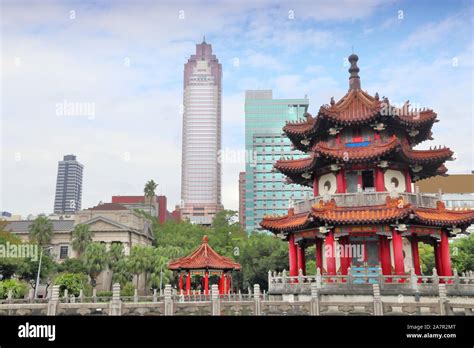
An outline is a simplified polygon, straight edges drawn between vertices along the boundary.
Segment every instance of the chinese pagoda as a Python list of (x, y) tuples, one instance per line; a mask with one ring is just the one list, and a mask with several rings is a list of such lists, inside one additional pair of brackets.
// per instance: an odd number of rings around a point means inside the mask
[[(438, 276), (452, 276), (448, 239), (464, 231), (474, 220), (474, 210), (448, 210), (439, 196), (412, 192), (412, 182), (438, 175), (446, 175), (445, 161), (453, 160), (453, 152), (447, 147), (437, 147), (426, 150), (415, 150), (414, 146), (426, 140), (432, 140), (432, 126), (437, 121), (437, 114), (431, 109), (412, 109), (407, 101), (401, 108), (391, 104), (387, 98), (369, 94), (361, 89), (357, 55), (353, 54), (348, 57), (350, 64), (349, 90), (338, 102), (331, 98), (330, 105), (322, 105), (316, 117), (306, 114), (304, 120), (285, 124), (283, 130), (295, 148), (307, 153), (307, 157), (298, 159), (284, 158), (277, 161), (273, 168), (286, 176), (288, 182), (313, 187), (314, 197), (298, 202), (291, 202), (286, 216), (265, 216), (260, 225), (289, 243), (289, 254), (290, 276), (298, 276), (299, 272), (305, 274), (305, 248), (315, 244), (316, 267), (325, 275), (365, 274), (406, 275), (409, 271), (421, 276), (418, 246), (420, 242), (433, 245)], [(345, 251), (361, 250), (355, 255)]]
[(240, 271), (240, 265), (229, 258), (220, 255), (209, 246), (208, 241), (208, 236), (205, 235), (200, 246), (193, 251), (190, 255), (170, 261), (168, 268), (179, 273), (179, 293), (183, 294), (183, 275), (186, 275), (185, 286), (185, 294), (188, 295), (191, 293), (191, 276), (201, 276), (203, 281), (202, 288), (205, 295), (209, 295), (209, 277), (214, 275), (219, 277), (218, 285), (220, 294), (229, 294), (232, 286), (232, 271)]

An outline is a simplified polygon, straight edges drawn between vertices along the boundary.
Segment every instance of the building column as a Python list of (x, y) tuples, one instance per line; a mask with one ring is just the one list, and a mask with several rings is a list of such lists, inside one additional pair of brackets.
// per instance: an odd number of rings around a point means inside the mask
[(381, 139), (381, 137), (380, 132), (376, 131), (374, 133), (374, 140), (376, 141), (380, 141)]
[(337, 188), (337, 193), (345, 193), (346, 190), (345, 185), (344, 170), (340, 169), (337, 174), (336, 176)]
[(314, 197), (317, 197), (319, 193), (318, 190), (318, 178), (315, 174), (313, 181), (313, 193)]
[(183, 275), (181, 271), (179, 274), (179, 292), (181, 295), (183, 288)]
[(205, 273), (204, 282), (204, 292), (206, 295), (209, 294), (209, 273), (206, 269)]
[(408, 169), (407, 169), (405, 173), (406, 191), (407, 193), (411, 193), (412, 191), (412, 183), (410, 173)]
[(437, 269), (437, 274), (441, 276), (444, 275), (441, 259), (441, 252), (440, 254), (441, 248), (439, 242), (436, 240), (435, 240), (433, 245), (434, 249), (435, 263), (436, 271)]
[(347, 275), (348, 273), (348, 269), (350, 266), (351, 262), (351, 258), (349, 244), (349, 236), (339, 237), (339, 243), (341, 251), (340, 261), (341, 269), (341, 274), (343, 275)]
[(227, 273), (226, 282), (226, 294), (229, 294), (230, 293), (231, 277), (230, 272), (228, 275)]
[(392, 242), (393, 250), (394, 262), (395, 274), (398, 275), (404, 275), (405, 273), (404, 265), (403, 248), (403, 243), (401, 234), (399, 233), (394, 229), (392, 232)]
[(334, 231), (331, 229), (326, 235), (325, 241), (326, 245), (325, 250), (326, 254), (326, 258), (327, 274), (330, 275), (335, 275), (336, 273), (335, 251), (334, 248)]
[(418, 239), (417, 235), (414, 234), (411, 239), (411, 247), (413, 264), (414, 272), (417, 275), (421, 275), (421, 271), (419, 253), (418, 243)]
[(384, 174), (381, 168), (377, 167), (376, 169), (375, 167), (375, 188), (377, 192), (380, 192), (385, 191), (384, 176)]
[(442, 232), (441, 230), (441, 239), (439, 247), (440, 247), (440, 257), (441, 265), (443, 272), (443, 276), (451, 276), (453, 275), (451, 265), (450, 254), (449, 245), (448, 232), (443, 230)]
[(191, 274), (189, 270), (188, 269), (186, 280), (186, 294), (189, 295), (190, 293), (191, 278)]
[(319, 268), (320, 268), (321, 274), (323, 273), (323, 260), (322, 256), (323, 250), (322, 252), (323, 244), (323, 240), (317, 237), (316, 236), (315, 243), (315, 253), (316, 265), (316, 269)]
[(297, 244), (297, 258), (298, 270), (298, 275), (299, 273), (300, 268), (305, 276), (306, 271), (305, 268), (305, 257), (304, 250), (305, 250), (304, 246), (300, 243), (301, 244)]
[(391, 273), (391, 266), (390, 249), (389, 242), (386, 236), (380, 235), (379, 238), (379, 252), (380, 262), (383, 276), (384, 275), (390, 275)]
[(289, 258), (290, 276), (297, 276), (298, 274), (297, 253), (296, 246), (294, 242), (294, 235), (290, 233), (288, 242), (289, 246)]

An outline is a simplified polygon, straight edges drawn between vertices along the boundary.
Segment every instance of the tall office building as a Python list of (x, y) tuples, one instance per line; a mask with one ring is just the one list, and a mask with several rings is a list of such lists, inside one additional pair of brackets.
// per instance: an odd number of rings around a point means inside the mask
[(245, 172), (240, 172), (239, 175), (239, 223), (242, 228), (245, 229)]
[(289, 185), (285, 184), (285, 177), (281, 174), (273, 171), (273, 163), (282, 157), (291, 156), (295, 159), (305, 154), (291, 149), (291, 141), (281, 132), (286, 120), (295, 121), (301, 119), (307, 111), (309, 103), (308, 98), (296, 99), (273, 99), (272, 90), (250, 90), (246, 92), (245, 109), (245, 134), (246, 150), (252, 159), (246, 163), (245, 187), (245, 229), (249, 232), (261, 229), (258, 222), (262, 221), (264, 215), (271, 214), (286, 214), (290, 198), (296, 200), (303, 199), (313, 191), (308, 188), (293, 184)]
[(65, 155), (62, 161), (58, 161), (58, 168), (55, 199), (54, 208), (54, 212), (59, 214), (68, 213), (72, 213), (81, 210), (82, 188), (83, 170), (84, 166), (76, 160), (76, 155)]
[(210, 225), (216, 213), (222, 209), (221, 200), (221, 166), (218, 160), (218, 154), (221, 148), (221, 95), (222, 67), (215, 55), (212, 54), (212, 46), (204, 41), (196, 46), (196, 53), (190, 57), (184, 67), (183, 120), (182, 150), (181, 207), (181, 215), (183, 219), (188, 219), (193, 223)]

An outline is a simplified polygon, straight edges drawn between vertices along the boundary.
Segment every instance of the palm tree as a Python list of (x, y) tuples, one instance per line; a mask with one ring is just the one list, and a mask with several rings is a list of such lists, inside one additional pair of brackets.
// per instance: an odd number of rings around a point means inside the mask
[(72, 235), (72, 248), (78, 253), (78, 257), (81, 257), (83, 253), (86, 249), (88, 245), (92, 242), (92, 238), (94, 234), (90, 229), (88, 225), (83, 224), (79, 224), (74, 227)]
[(50, 243), (53, 236), (53, 225), (51, 221), (45, 216), (38, 216), (29, 227), (29, 236), (31, 241), (35, 241), (42, 247)]
[(95, 288), (97, 276), (104, 270), (107, 264), (108, 255), (106, 249), (105, 244), (97, 242), (93, 242), (88, 245), (85, 250), (84, 257), (84, 263), (88, 270), (89, 275), (91, 279), (91, 283)]
[(137, 246), (132, 247), (128, 261), (128, 267), (130, 272), (136, 275), (136, 287), (138, 290), (139, 284), (139, 276), (147, 270), (148, 266), (147, 253), (145, 249), (146, 247), (139, 245), (135, 245)]
[(108, 261), (107, 259), (108, 264), (108, 268), (112, 271), (112, 275), (111, 280), (110, 289), (112, 288), (113, 280), (115, 274), (118, 269), (119, 265), (121, 267), (125, 266), (120, 262), (124, 259), (124, 249), (122, 244), (120, 243), (112, 243), (110, 249), (108, 253)]
[(150, 200), (150, 207), (149, 212), (151, 216), (151, 209), (153, 197), (155, 197), (155, 191), (158, 186), (153, 180), (149, 180), (145, 185), (144, 190), (145, 198), (147, 198), (147, 196)]

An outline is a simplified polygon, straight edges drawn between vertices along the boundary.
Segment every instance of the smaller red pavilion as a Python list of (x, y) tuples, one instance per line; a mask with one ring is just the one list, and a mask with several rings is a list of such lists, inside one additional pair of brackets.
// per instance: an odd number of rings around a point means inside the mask
[(179, 291), (183, 294), (183, 275), (186, 275), (185, 286), (185, 294), (189, 295), (191, 291), (192, 276), (199, 276), (203, 277), (202, 282), (202, 286), (204, 294), (209, 294), (209, 284), (210, 276), (219, 276), (218, 286), (220, 294), (228, 294), (232, 286), (232, 271), (240, 271), (241, 265), (228, 258), (220, 255), (208, 245), (208, 236), (205, 235), (200, 246), (193, 251), (190, 255), (170, 261), (168, 268), (179, 273)]

